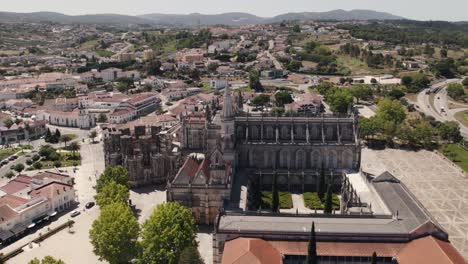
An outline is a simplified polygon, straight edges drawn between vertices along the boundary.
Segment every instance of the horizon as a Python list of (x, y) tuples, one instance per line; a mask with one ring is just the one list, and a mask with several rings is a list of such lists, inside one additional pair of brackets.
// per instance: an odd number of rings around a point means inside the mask
[(461, 0), (447, 0), (442, 3), (438, 1), (431, 1), (415, 0), (410, 2), (402, 0), (387, 1), (359, 0), (351, 0), (344, 3), (339, 0), (330, 0), (326, 3), (301, 0), (291, 0), (286, 2), (259, 0), (253, 2), (248, 0), (240, 0), (235, 2), (226, 2), (210, 0), (202, 0), (195, 2), (189, 2), (181, 0), (174, 0), (169, 3), (158, 0), (138, 0), (130, 1), (116, 0), (111, 4), (103, 2), (97, 2), (90, 0), (83, 0), (77, 3), (70, 3), (57, 0), (46, 0), (38, 2), (29, 0), (18, 0), (13, 2), (4, 3), (1, 12), (29, 13), (42, 12), (50, 12), (59, 13), (71, 16), (105, 14), (113, 14), (135, 16), (150, 14), (185, 15), (194, 14), (213, 15), (227, 13), (246, 13), (265, 18), (270, 18), (281, 14), (290, 13), (313, 12), (325, 12), (342, 9), (347, 11), (356, 10), (368, 10), (387, 13), (408, 19), (426, 21), (430, 20), (453, 21), (468, 21), (468, 17), (464, 11), (468, 9), (468, 2)]

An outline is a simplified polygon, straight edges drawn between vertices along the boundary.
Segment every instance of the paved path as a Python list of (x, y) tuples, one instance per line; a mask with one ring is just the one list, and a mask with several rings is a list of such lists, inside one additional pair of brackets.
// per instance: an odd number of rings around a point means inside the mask
[(400, 179), (420, 201), (449, 234), (449, 238), (453, 244), (465, 258), (468, 258), (468, 180), (462, 170), (457, 166), (443, 157), (436, 153), (423, 150), (418, 152), (392, 149), (378, 150), (363, 149), (362, 166), (364, 170), (377, 174), (382, 172), (386, 169)]

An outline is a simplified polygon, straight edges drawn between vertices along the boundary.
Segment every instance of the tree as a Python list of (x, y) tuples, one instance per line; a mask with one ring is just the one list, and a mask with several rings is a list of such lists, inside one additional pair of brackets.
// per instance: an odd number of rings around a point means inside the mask
[(100, 113), (97, 120), (98, 123), (106, 123), (108, 120), (107, 116), (103, 113)]
[(93, 223), (89, 233), (91, 242), (94, 248), (94, 253), (98, 256), (106, 260), (111, 264), (127, 263), (135, 257), (137, 253), (137, 242), (139, 231), (139, 225), (130, 208), (125, 203), (115, 203), (111, 205), (101, 208), (101, 212), (98, 218)]
[(279, 107), (283, 107), (286, 104), (292, 103), (294, 101), (290, 93), (286, 91), (280, 91), (275, 94), (276, 105)]
[(374, 251), (371, 258), (371, 264), (377, 264), (377, 255), (375, 251)]
[(3, 121), (3, 122), (6, 128), (7, 127), (9, 129), (13, 126), (14, 122), (11, 118), (8, 118)]
[(413, 132), (415, 138), (420, 145), (424, 147), (429, 147), (432, 143), (432, 137), (434, 133), (433, 130), (432, 126), (426, 121), (420, 121), (415, 127)]
[(325, 176), (325, 167), (323, 163), (322, 164), (320, 171), (320, 179), (319, 181), (317, 193), (320, 199), (323, 200), (325, 192), (326, 181)]
[(332, 190), (331, 185), (328, 185), (325, 202), (324, 205), (324, 213), (327, 214), (331, 214), (333, 209), (333, 201)]
[(308, 245), (308, 252), (307, 256), (306, 261), (307, 264), (316, 264), (318, 263), (317, 250), (316, 240), (315, 229), (315, 225), (313, 221), (312, 223), (309, 240)]
[(359, 100), (368, 100), (372, 99), (373, 95), (373, 91), (371, 87), (367, 85), (363, 84), (359, 84), (357, 85), (353, 85), (353, 88), (352, 86), (351, 91), (352, 95), (356, 98), (358, 103), (359, 103)]
[(272, 202), (271, 206), (272, 212), (277, 213), (281, 212), (280, 211), (280, 208), (279, 195), (277, 183), (277, 175), (275, 174), (273, 175), (272, 194)]
[(459, 142), (462, 138), (462, 137), (460, 133), (460, 127), (458, 123), (454, 121), (447, 121), (445, 122), (440, 124), (438, 128), (438, 132), (441, 138), (445, 140), (447, 140), (451, 142)]
[(49, 142), (52, 136), (52, 134), (49, 128), (48, 127), (46, 133), (45, 137), (45, 141), (48, 142)]
[(193, 217), (189, 209), (175, 202), (168, 202), (170, 203), (161, 204), (157, 206), (149, 218), (144, 222), (141, 235), (141, 241), (142, 253), (139, 260), (143, 263), (160, 263), (175, 264), (179, 259), (181, 252), (189, 246), (197, 247), (196, 236), (197, 228)]
[(299, 71), (302, 66), (303, 66), (301, 61), (295, 60), (291, 60), (287, 66), (287, 70), (292, 71), (290, 72), (295, 72)]
[(448, 54), (448, 51), (445, 49), (441, 49), (440, 52), (440, 56), (443, 58), (447, 58)]
[(96, 188), (97, 192), (100, 192), (103, 187), (108, 183), (112, 181), (113, 181), (124, 186), (129, 186), (128, 181), (129, 181), (128, 172), (123, 166), (119, 165), (114, 167), (110, 166), (106, 167), (104, 171), (100, 176), (97, 182)]
[(39, 259), (35, 258), (29, 261), (28, 264), (65, 264), (65, 262), (60, 259), (56, 259), (51, 256), (46, 256), (40, 261)]
[(111, 182), (106, 183), (100, 190), (95, 197), (96, 201), (96, 204), (100, 206), (102, 208), (108, 205), (110, 205), (117, 202), (126, 203), (128, 202), (129, 196), (129, 191), (127, 187), (123, 185), (119, 184), (114, 181), (109, 181)]
[(334, 88), (326, 94), (325, 98), (331, 109), (334, 113), (346, 113), (352, 105), (353, 103), (353, 96), (350, 91), (346, 89)]
[(24, 170), (25, 166), (23, 165), (25, 164), (19, 163), (15, 165), (13, 169), (19, 173)]
[(242, 94), (240, 90), (238, 90), (237, 103), (237, 108), (240, 110), (244, 109), (243, 108), (243, 107), (244, 101), (243, 103), (243, 98)]
[(270, 102), (270, 96), (266, 94), (261, 94), (257, 96), (252, 100), (252, 104), (256, 107), (265, 106)]
[(57, 128), (55, 132), (55, 136), (58, 140), (61, 136), (61, 133), (59, 129)]
[(13, 177), (14, 176), (16, 175), (11, 171), (8, 172), (3, 176), (9, 179)]
[(61, 136), (59, 140), (65, 144), (65, 148), (67, 147), (67, 143), (72, 140), (72, 137), (70, 135), (66, 134), (65, 134)]
[(468, 85), (468, 77), (466, 78), (462, 81), (462, 83), (466, 88)]
[(157, 75), (161, 73), (161, 70), (160, 70), (162, 63), (161, 65), (161, 61), (157, 60), (152, 60), (146, 65), (146, 69), (147, 75)]
[(75, 141), (71, 143), (68, 147), (69, 150), (72, 151), (73, 156), (74, 155), (76, 151), (80, 150), (80, 144), (77, 142)]
[(405, 94), (403, 90), (399, 88), (395, 88), (391, 90), (388, 95), (392, 100), (398, 100), (405, 96)]
[(403, 122), (404, 121), (406, 117), (406, 113), (403, 106), (400, 102), (396, 100), (384, 99), (377, 104), (378, 109), (377, 110), (376, 117), (385, 122), (385, 121), (389, 121), (393, 123), (399, 124)]
[(359, 123), (359, 130), (360, 134), (363, 138), (367, 139), (370, 137), (371, 137), (376, 134), (377, 130), (377, 128), (376, 123), (374, 118), (362, 118)]
[(293, 30), (294, 33), (300, 33), (301, 31), (300, 25), (296, 24), (297, 25), (294, 25), (292, 30)]
[(448, 85), (447, 90), (447, 94), (452, 98), (456, 100), (457, 100), (463, 97), (465, 94), (463, 85), (458, 83), (452, 83)]
[(201, 257), (197, 248), (198, 247), (192, 246), (190, 246), (186, 248), (181, 252), (178, 262), (178, 264), (204, 264), (204, 262)]
[(95, 139), (97, 136), (97, 134), (96, 130), (91, 130), (89, 134), (89, 138), (92, 140), (93, 144)]
[(260, 81), (259, 72), (255, 70), (251, 70), (249, 73), (249, 87), (257, 92), (259, 92), (263, 91), (263, 87)]

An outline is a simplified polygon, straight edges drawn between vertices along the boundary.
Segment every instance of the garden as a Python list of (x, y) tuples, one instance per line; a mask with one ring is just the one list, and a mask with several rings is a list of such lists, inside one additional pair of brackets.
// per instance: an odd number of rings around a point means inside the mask
[[(303, 193), (303, 198), (305, 206), (310, 209), (314, 209), (321, 210), (325, 208), (325, 199), (320, 199), (318, 193), (316, 192), (307, 192)], [(336, 210), (340, 209), (340, 200), (337, 194), (332, 194), (332, 208)]]
[[(293, 208), (293, 204), (292, 197), (290, 192), (278, 192), (280, 209), (289, 209)], [(272, 208), (272, 192), (267, 191), (263, 191), (262, 193), (261, 191), (261, 208), (268, 209)]]

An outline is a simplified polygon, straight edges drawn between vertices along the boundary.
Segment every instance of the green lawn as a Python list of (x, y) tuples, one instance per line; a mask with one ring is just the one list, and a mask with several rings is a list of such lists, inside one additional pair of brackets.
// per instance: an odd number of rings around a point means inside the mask
[(18, 152), (21, 149), (15, 148), (11, 148), (7, 149), (1, 149), (0, 152), (0, 160), (2, 160)]
[(209, 83), (203, 83), (202, 92), (205, 93), (209, 93), (214, 91), (215, 90), (211, 88)]
[[(319, 195), (315, 192), (305, 192), (307, 193), (303, 193), (303, 199), (306, 207), (312, 209), (319, 209), (319, 210), (324, 208), (324, 205), (318, 196)], [(340, 200), (337, 194), (332, 194), (333, 209), (339, 209), (340, 207)]]
[(99, 44), (98, 40), (91, 40), (86, 42), (85, 42), (81, 44), (80, 48), (83, 49), (88, 49), (93, 48)]
[[(60, 166), (58, 167), (66, 167), (77, 166), (81, 165), (81, 157), (79, 153), (71, 154), (73, 153), (59, 153), (60, 157)], [(50, 160), (39, 160), (41, 161), (37, 161), (41, 164), (41, 169), (48, 169), (55, 168), (56, 166), (55, 162)]]
[(102, 49), (97, 49), (96, 52), (99, 56), (108, 58), (113, 56), (115, 53), (111, 51)]
[[(290, 209), (293, 207), (292, 196), (291, 198), (291, 193), (287, 192), (279, 192), (279, 196), (280, 206), (281, 209)], [(263, 193), (262, 191), (262, 200), (261, 207), (264, 208), (271, 208), (272, 200), (272, 192), (268, 192), (264, 191)]]
[(449, 159), (455, 163), (459, 166), (466, 172), (468, 172), (468, 147), (465, 148), (465, 149), (461, 146), (457, 144), (449, 144), (443, 147), (442, 148), (442, 153)]
[(62, 136), (67, 136), (72, 140), (79, 138), (78, 137), (78, 135), (74, 134), (65, 134)]

